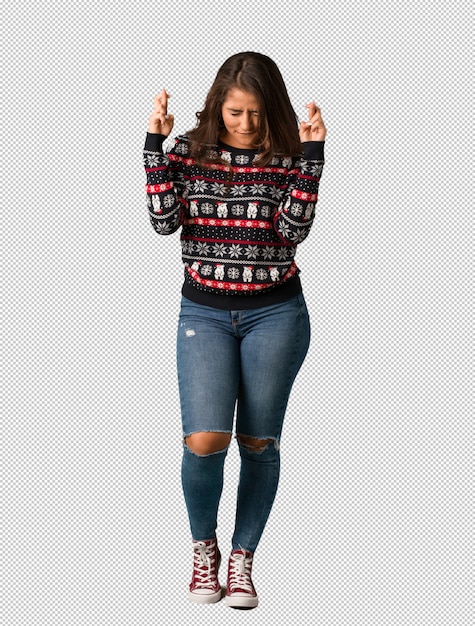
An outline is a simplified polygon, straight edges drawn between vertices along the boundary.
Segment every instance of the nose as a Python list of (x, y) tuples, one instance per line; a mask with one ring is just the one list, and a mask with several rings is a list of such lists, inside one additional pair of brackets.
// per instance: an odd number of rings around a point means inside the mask
[(253, 122), (252, 115), (248, 113), (248, 114), (244, 113), (242, 118), (241, 121), (241, 128), (243, 132), (247, 132), (253, 129)]

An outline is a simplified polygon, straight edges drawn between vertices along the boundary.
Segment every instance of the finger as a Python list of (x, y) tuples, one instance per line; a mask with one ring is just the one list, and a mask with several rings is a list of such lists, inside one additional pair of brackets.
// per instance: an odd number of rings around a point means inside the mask
[(161, 103), (161, 96), (160, 94), (156, 94), (154, 98), (154, 111), (156, 112), (160, 111)]
[(168, 95), (164, 89), (158, 94), (154, 96), (154, 112), (157, 114), (162, 114), (166, 115), (167, 111), (167, 103)]
[(310, 120), (312, 124), (316, 124), (315, 123), (322, 125), (323, 123), (323, 121), (321, 115), (320, 109), (317, 108), (317, 109), (316, 113), (312, 116), (311, 120)]
[(168, 101), (170, 97), (170, 94), (165, 90), (167, 89), (163, 88), (160, 97), (161, 104), (164, 110), (165, 114), (167, 113), (168, 109)]
[(322, 120), (320, 119), (316, 119), (318, 120), (312, 120), (312, 122), (310, 128), (312, 134), (315, 133), (320, 133), (325, 130), (325, 126)]
[(312, 102), (306, 105), (306, 107), (308, 110), (308, 119), (311, 120), (313, 116), (314, 116), (318, 109), (318, 108), (313, 100)]
[(323, 121), (321, 117), (320, 113), (316, 113), (311, 119), (309, 123), (313, 126), (314, 125), (323, 125)]
[(157, 111), (160, 116), (160, 117), (164, 117), (166, 115), (167, 111), (166, 103), (166, 99), (164, 99), (164, 96), (163, 89), (159, 96), (158, 101), (158, 109)]

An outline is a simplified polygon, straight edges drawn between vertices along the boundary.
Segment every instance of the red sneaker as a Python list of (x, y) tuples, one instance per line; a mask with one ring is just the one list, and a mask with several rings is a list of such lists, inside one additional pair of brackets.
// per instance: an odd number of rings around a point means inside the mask
[(217, 544), (216, 539), (204, 541), (193, 541), (194, 557), (194, 563), (192, 580), (189, 586), (189, 598), (192, 602), (205, 604), (218, 602), (222, 598), (221, 587), (218, 580), (218, 573), (221, 557)]
[(242, 549), (238, 550), (233, 550), (229, 559), (226, 598), (226, 605), (235, 608), (248, 609), (257, 607), (258, 603), (258, 597), (251, 579), (253, 553)]

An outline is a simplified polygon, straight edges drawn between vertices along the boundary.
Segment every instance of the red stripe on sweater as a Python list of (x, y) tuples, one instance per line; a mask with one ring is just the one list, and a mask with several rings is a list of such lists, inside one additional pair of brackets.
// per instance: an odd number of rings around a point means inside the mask
[(313, 194), (305, 192), (300, 191), (296, 189), (295, 189), (291, 191), (291, 196), (300, 200), (304, 200), (310, 202), (316, 202), (318, 198), (318, 194)]
[(188, 218), (184, 220), (184, 225), (214, 226), (222, 227), (221, 226), (241, 227), (259, 229), (264, 229), (273, 230), (273, 225), (271, 223), (260, 220), (250, 220), (244, 219), (240, 220), (212, 218), (203, 218), (197, 217), (195, 218)]
[(153, 185), (145, 185), (146, 193), (150, 194), (168, 191), (172, 189), (173, 189), (173, 183), (169, 182)]
[[(251, 167), (236, 166), (232, 166), (233, 171), (236, 173), (253, 173), (257, 172), (272, 173), (296, 174), (299, 170), (290, 170), (287, 168), (249, 166)], [(196, 165), (196, 161), (191, 158), (185, 158), (176, 154), (167, 154), (169, 160), (173, 162), (183, 162), (186, 166)], [(212, 163), (204, 163), (204, 167), (215, 170), (228, 172), (231, 167), (224, 164)]]
[(281, 246), (293, 247), (296, 244), (290, 244), (287, 242), (264, 241), (242, 240), (229, 239), (217, 238), (206, 238), (190, 236), (182, 236), (182, 241), (192, 241), (201, 242), (218, 243), (233, 244), (237, 244), (241, 246), (248, 245), (254, 245), (275, 247)]
[(315, 180), (320, 181), (320, 178), (316, 176), (312, 176), (303, 174), (299, 174), (299, 179), (306, 179), (311, 181), (314, 182)]

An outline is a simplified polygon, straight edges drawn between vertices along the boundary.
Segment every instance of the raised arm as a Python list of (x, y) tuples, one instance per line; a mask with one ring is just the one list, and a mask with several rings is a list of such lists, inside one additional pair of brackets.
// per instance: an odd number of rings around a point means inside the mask
[(324, 142), (326, 135), (326, 129), (322, 119), (320, 110), (313, 102), (307, 105), (308, 113), (308, 121), (301, 122), (299, 133), (303, 147), (303, 156), (289, 174), (289, 183), (274, 219), (274, 227), (280, 239), (290, 245), (295, 245), (303, 241), (309, 234), (315, 214), (315, 208), (318, 198), (319, 183), (324, 163)]
[(168, 103), (169, 95), (164, 88), (161, 93), (155, 96), (153, 110), (149, 118), (148, 130), (144, 150), (144, 165), (147, 178), (146, 189), (148, 210), (152, 226), (158, 234), (166, 235), (175, 232), (180, 226), (183, 220), (183, 208), (186, 201), (186, 194), (181, 170), (178, 163), (171, 164), (168, 155), (163, 153), (163, 143), (173, 129), (174, 117), (168, 113)]

